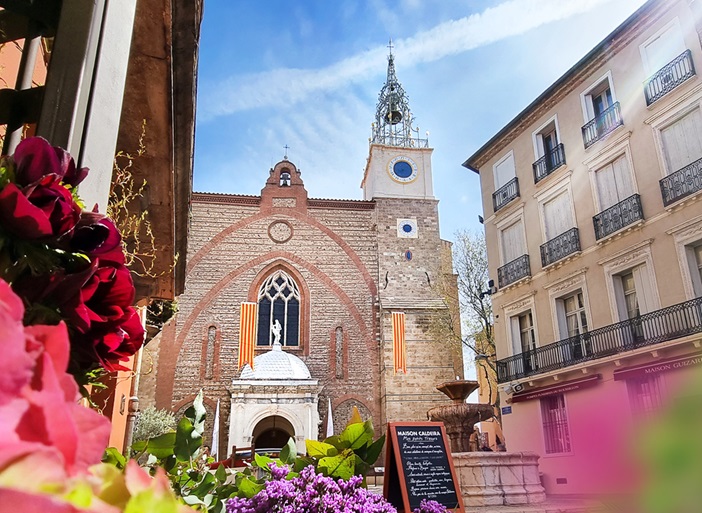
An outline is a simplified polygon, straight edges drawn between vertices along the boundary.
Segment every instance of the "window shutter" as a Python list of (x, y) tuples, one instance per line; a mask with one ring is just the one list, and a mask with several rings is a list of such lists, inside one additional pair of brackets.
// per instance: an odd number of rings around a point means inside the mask
[(698, 107), (675, 123), (661, 131), (661, 135), (669, 174), (679, 170), (702, 157), (702, 114)]
[(514, 158), (512, 153), (507, 158), (498, 164), (495, 168), (495, 188), (496, 190), (503, 186), (508, 182), (516, 176)]
[(620, 202), (634, 194), (634, 191), (628, 161), (625, 155), (623, 155), (597, 171), (595, 176), (597, 185), (598, 194), (600, 201), (600, 211), (604, 210)]
[(644, 49), (648, 68), (648, 72), (650, 76), (662, 68), (685, 50), (685, 45), (677, 25), (672, 25), (655, 39), (647, 44)]
[(503, 265), (510, 262), (525, 254), (524, 253), (522, 222), (521, 220), (502, 230)]
[(547, 241), (552, 239), (573, 227), (569, 195), (565, 192), (555, 198), (549, 201), (544, 204), (544, 211), (546, 238)]

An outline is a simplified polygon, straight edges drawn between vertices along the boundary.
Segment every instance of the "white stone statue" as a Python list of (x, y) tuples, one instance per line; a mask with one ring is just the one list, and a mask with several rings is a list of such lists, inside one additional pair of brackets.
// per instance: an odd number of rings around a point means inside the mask
[(276, 319), (273, 324), (272, 326), (272, 330), (274, 339), (274, 345), (276, 344), (280, 344), (280, 342), (282, 327), (278, 319)]

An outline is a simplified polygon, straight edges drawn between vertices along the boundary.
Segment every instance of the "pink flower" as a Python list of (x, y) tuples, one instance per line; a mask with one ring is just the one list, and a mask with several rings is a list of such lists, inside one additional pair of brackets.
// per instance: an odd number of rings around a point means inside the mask
[[(62, 323), (57, 326), (34, 326), (23, 328), (21, 320), (23, 313), (22, 305), (7, 283), (0, 279), (0, 324), (4, 332), (0, 339), (0, 350), (10, 364), (2, 371), (6, 374), (0, 381), (0, 475), (4, 474), (24, 462), (34, 454), (39, 454), (53, 472), (50, 479), (54, 480), (86, 473), (89, 466), (99, 461), (109, 438), (110, 424), (106, 418), (78, 403), (80, 397), (74, 379), (66, 372), (69, 356), (69, 342), (66, 326)], [(29, 483), (17, 483), (25, 487)]]

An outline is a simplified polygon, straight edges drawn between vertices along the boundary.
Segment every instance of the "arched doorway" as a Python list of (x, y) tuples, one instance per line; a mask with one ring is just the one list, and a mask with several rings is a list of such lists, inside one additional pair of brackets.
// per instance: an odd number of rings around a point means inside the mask
[(295, 431), (291, 423), (283, 417), (276, 415), (272, 415), (261, 420), (255, 427), (253, 431), (253, 446), (256, 450), (267, 449), (271, 450), (265, 452), (279, 452), (285, 445), (291, 437), (295, 437)]

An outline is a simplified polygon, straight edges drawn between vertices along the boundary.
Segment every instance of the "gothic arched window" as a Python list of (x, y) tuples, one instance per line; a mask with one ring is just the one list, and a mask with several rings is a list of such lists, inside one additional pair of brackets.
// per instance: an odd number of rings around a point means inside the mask
[(290, 346), (295, 347), (299, 346), (300, 312), (300, 294), (298, 286), (289, 274), (282, 270), (277, 270), (266, 279), (259, 289), (258, 296), (259, 312), (257, 345), (262, 346), (272, 345), (274, 341), (273, 327), (277, 319), (281, 325), (280, 342), (283, 346)]

